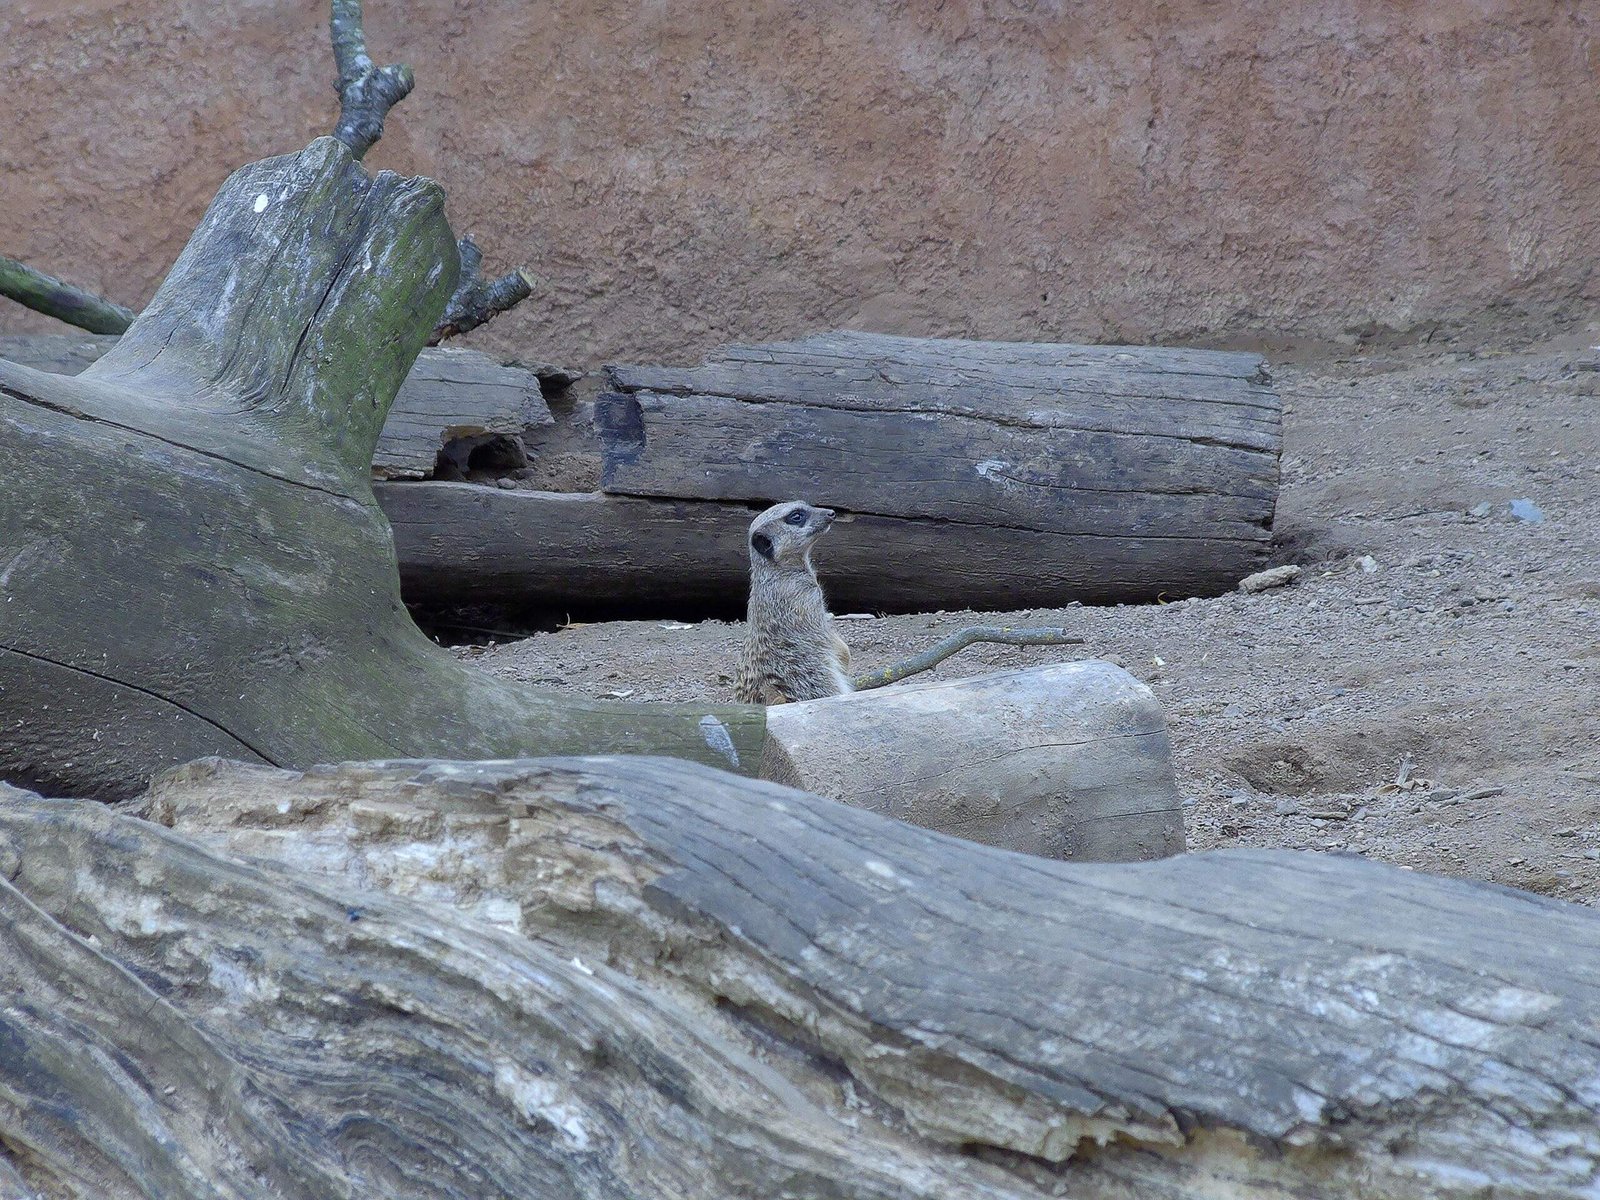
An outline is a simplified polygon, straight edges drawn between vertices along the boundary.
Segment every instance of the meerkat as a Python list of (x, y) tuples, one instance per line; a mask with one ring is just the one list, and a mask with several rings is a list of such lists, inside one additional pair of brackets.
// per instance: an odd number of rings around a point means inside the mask
[(836, 630), (810, 556), (816, 540), (832, 526), (834, 511), (794, 500), (774, 505), (757, 516), (747, 531), (751, 581), (747, 612), (748, 627), (735, 688), (739, 702), (769, 705), (822, 698), (886, 686), (926, 670), (977, 641), (1019, 646), (1054, 646), (1082, 644), (1084, 639), (1058, 627), (970, 626), (954, 632), (930, 648), (899, 663), (876, 669), (853, 679), (847, 674), (851, 652)]
[(816, 541), (831, 526), (835, 512), (795, 500), (774, 505), (755, 518), (749, 528), (750, 588), (747, 612), (748, 629), (735, 691), (740, 702), (771, 705), (843, 694), (854, 690), (848, 673), (851, 652), (834, 627), (810, 554)]

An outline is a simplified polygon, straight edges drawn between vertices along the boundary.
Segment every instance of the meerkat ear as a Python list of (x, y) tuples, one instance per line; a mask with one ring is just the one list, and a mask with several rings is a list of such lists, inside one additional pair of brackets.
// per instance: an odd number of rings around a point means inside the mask
[(752, 548), (758, 553), (769, 560), (773, 558), (773, 543), (771, 538), (764, 533), (758, 532), (752, 535), (751, 540)]

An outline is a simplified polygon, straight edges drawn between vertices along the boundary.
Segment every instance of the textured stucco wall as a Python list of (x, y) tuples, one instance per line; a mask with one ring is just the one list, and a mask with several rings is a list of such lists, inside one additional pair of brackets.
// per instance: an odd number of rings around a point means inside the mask
[[(372, 161), (441, 179), (458, 228), (475, 232), (497, 268), (525, 261), (547, 282), (543, 293), (478, 340), (583, 365), (625, 356), (687, 361), (717, 342), (847, 326), (903, 333), (1076, 339), (1227, 339), (1255, 333), (1334, 338), (1373, 325), (1404, 330), (1498, 311), (1545, 321), (1600, 309), (1600, 5), (1596, 0), (1267, 0), (1100, 3), (783, 0), (366, 0), (375, 56), (412, 62), (420, 81)], [(135, 306), (149, 296), (219, 182), (241, 161), (296, 148), (332, 123), (324, 4), (310, 0), (0, 0), (0, 251), (56, 270)], [(50, 328), (0, 301), (0, 331)]]

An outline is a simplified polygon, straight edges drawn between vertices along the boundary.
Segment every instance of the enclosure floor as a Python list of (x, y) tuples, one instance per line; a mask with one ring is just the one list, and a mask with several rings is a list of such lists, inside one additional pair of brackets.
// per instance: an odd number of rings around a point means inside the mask
[[(1513, 351), (1387, 351), (1319, 359), (1273, 370), (1287, 409), (1276, 561), (1302, 564), (1299, 580), (1276, 591), (1156, 605), (1032, 610), (1007, 615), (1021, 623), (1064, 623), (1088, 639), (1080, 655), (1065, 649), (972, 648), (935, 672), (948, 677), (1087, 655), (1116, 660), (1151, 686), (1168, 711), (1191, 847), (1264, 846), (1350, 852), (1422, 870), (1497, 882), (1591, 904), (1600, 902), (1600, 372), (1595, 352), (1572, 341)], [(497, 674), (585, 694), (645, 699), (730, 698), (741, 625), (647, 621), (581, 625), (513, 644), (456, 650)], [(975, 618), (964, 612), (844, 621), (858, 670), (898, 660)], [(1543, 522), (1519, 521), (1507, 508), (1513, 498), (1537, 504)], [(826, 541), (815, 556), (826, 586)]]

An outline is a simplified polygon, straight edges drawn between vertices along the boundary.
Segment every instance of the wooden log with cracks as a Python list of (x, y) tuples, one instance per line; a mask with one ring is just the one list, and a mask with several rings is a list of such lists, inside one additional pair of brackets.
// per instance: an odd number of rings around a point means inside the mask
[(139, 789), (152, 771), (210, 753), (287, 765), (398, 754), (469, 756), (608, 750), (676, 753), (753, 770), (764, 738), (761, 710), (727, 705), (620, 705), (554, 696), (502, 683), (450, 657), (414, 628), (400, 600), (391, 533), (371, 494), (370, 462), (395, 394), (455, 285), (455, 240), (443, 215), (443, 195), (432, 181), (366, 174), (340, 142), (324, 137), (302, 152), (243, 167), (224, 186), (160, 291), (114, 348), (75, 378), (47, 374), (0, 360), (0, 454), (11, 473), (0, 495), (0, 578), (6, 620), (0, 630), (0, 687), (8, 709), (32, 716), (0, 732), (0, 777), (60, 794), (118, 797)]
[(42, 1195), (74, 1197), (586, 1197), (1004, 1198), (1334, 1200), (1558, 1200), (1594, 1197), (1600, 1173), (1600, 995), (1588, 966), (1600, 952), (1600, 917), (1561, 902), (1330, 855), (1235, 850), (1134, 865), (1055, 864), (953, 840), (805, 794), (672, 761), (592, 759), (512, 763), (381, 763), (292, 772), (208, 762), (173, 773), (138, 804), (154, 824), (95, 805), (6, 793), (0, 818), (0, 1179)]

